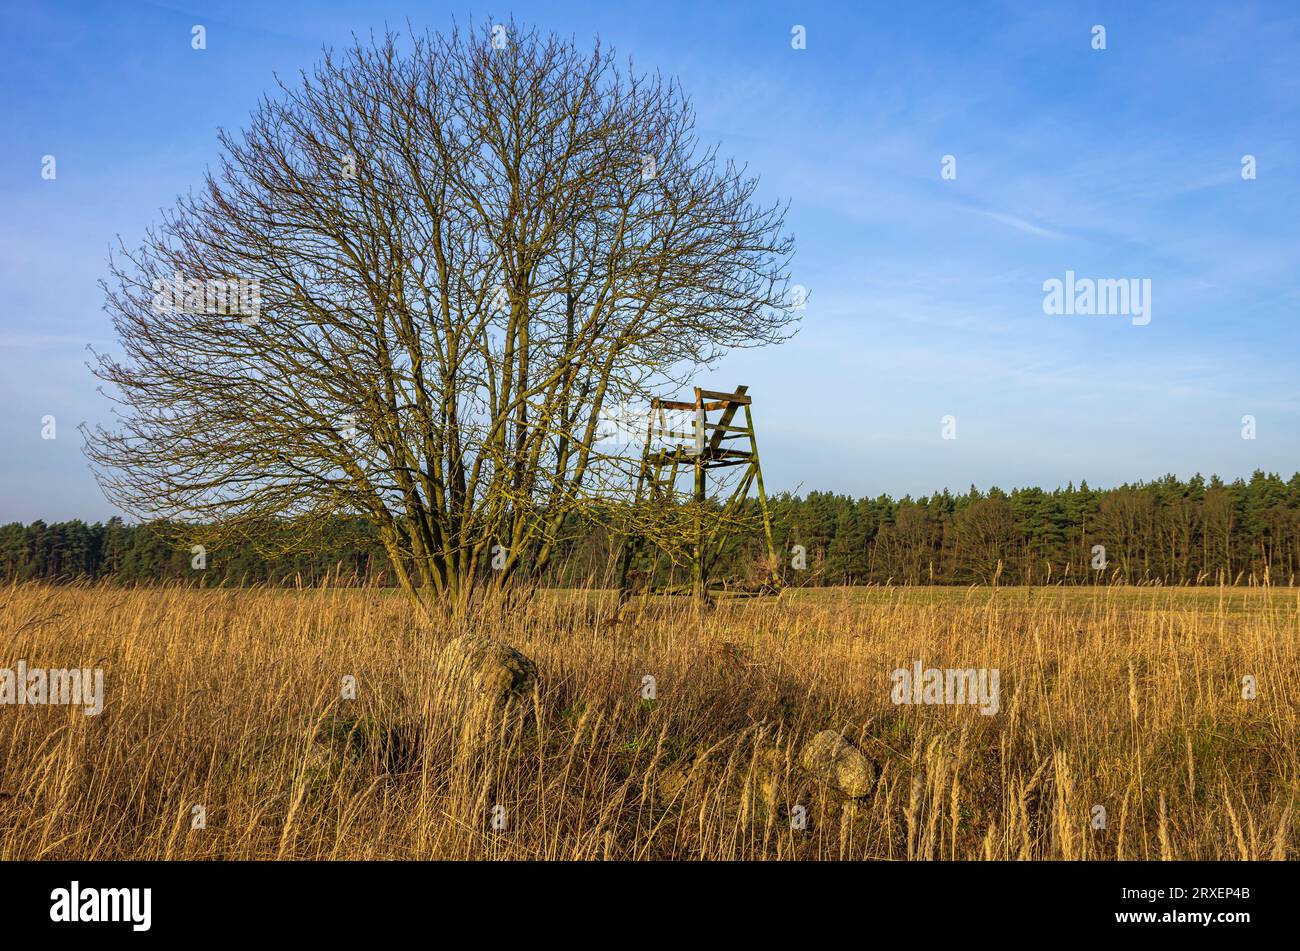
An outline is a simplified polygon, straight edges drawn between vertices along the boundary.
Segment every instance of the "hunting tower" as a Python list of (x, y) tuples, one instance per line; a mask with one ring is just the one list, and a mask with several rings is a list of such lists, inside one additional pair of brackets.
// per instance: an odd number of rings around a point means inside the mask
[[(729, 526), (734, 526), (751, 487), (756, 487), (769, 563), (768, 587), (775, 590), (780, 584), (768, 509), (747, 386), (739, 386), (732, 394), (694, 388), (694, 402), (653, 399), (635, 494), (636, 508), (676, 507), (683, 502), (693, 502), (694, 521), (687, 530), (691, 569), (690, 591), (698, 601), (706, 602), (710, 571), (720, 552)], [(628, 567), (635, 552), (649, 540), (633, 531), (626, 540), (619, 570), (620, 602), (630, 594)], [(679, 480), (688, 475), (691, 480), (689, 493), (677, 491)], [(658, 551), (646, 583), (649, 591), (659, 559)], [(740, 468), (739, 475), (716, 471)], [(710, 488), (722, 489), (715, 496)], [(663, 548), (662, 538), (655, 547)]]

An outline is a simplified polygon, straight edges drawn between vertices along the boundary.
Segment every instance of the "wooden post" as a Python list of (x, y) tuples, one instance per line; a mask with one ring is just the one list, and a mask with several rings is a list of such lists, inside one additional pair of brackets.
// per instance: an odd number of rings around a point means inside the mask
[(749, 406), (744, 407), (747, 428), (751, 444), (752, 470), (756, 477), (757, 492), (762, 516), (773, 586), (780, 586), (780, 575), (775, 553), (769, 509), (765, 492), (753, 424)]
[(697, 450), (694, 460), (694, 502), (696, 506), (695, 542), (692, 563), (692, 583), (694, 599), (698, 608), (707, 604), (707, 581), (704, 570), (704, 513), (703, 509), (706, 496), (706, 488), (705, 455), (703, 451), (704, 423), (704, 415), (702, 389), (695, 387), (695, 412), (696, 424), (695, 443)]

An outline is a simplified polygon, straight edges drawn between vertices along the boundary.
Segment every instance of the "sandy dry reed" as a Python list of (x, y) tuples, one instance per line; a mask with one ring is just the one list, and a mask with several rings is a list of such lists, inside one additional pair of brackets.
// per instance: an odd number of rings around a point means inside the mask
[[(485, 606), (463, 620), (422, 631), (399, 594), (359, 589), (274, 590), (120, 589), (26, 585), (0, 589), (0, 666), (101, 667), (106, 671), (105, 708), (97, 717), (69, 707), (0, 706), (0, 859), (391, 859), (1295, 859), (1300, 839), (1300, 598), (1295, 589), (869, 589), (789, 592), (779, 599), (734, 600), (698, 617), (687, 602), (634, 604), (616, 625), (598, 594), (546, 593), (509, 608)], [(448, 638), (469, 631), (509, 642), (534, 660), (542, 676), (523, 716), (478, 717), (450, 696), (436, 659)], [(966, 706), (895, 706), (888, 674), (917, 660), (928, 667), (999, 668), (1002, 709), (993, 717)], [(823, 728), (841, 731), (882, 767), (874, 796), (843, 802), (801, 771), (798, 750)], [(1257, 677), (1257, 698), (1242, 699), (1241, 679)], [(356, 678), (356, 699), (340, 697), (346, 676)], [(1106, 808), (1105, 829), (1093, 828), (1097, 805)], [(643, 696), (646, 675), (654, 678), (655, 700)]]

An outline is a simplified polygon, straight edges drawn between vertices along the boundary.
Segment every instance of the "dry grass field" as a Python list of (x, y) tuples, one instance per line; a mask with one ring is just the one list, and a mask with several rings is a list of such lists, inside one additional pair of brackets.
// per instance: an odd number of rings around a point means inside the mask
[[(0, 859), (1257, 859), (1296, 858), (1300, 840), (1300, 595), (1295, 589), (831, 589), (788, 592), (780, 598), (731, 600), (698, 617), (684, 601), (634, 603), (614, 625), (602, 596), (547, 592), (509, 610), (487, 606), (460, 622), (422, 632), (401, 596), (377, 590), (213, 590), (19, 586), (0, 590), (0, 667), (103, 667), (105, 708), (95, 717), (69, 706), (0, 706)], [(485, 709), (450, 686), (442, 645), (459, 633), (506, 641), (536, 662), (538, 686), (515, 707)], [(920, 660), (927, 667), (998, 668), (1000, 712), (987, 717), (971, 706), (892, 704), (889, 672)], [(813, 733), (839, 731), (881, 768), (873, 794), (846, 800), (800, 768), (800, 750)], [(1258, 681), (1258, 696), (1242, 699), (1245, 675)], [(344, 677), (355, 677), (356, 699), (341, 697)], [(1092, 828), (1097, 805), (1106, 808), (1105, 829)], [(645, 676), (654, 677), (655, 699), (642, 696)]]

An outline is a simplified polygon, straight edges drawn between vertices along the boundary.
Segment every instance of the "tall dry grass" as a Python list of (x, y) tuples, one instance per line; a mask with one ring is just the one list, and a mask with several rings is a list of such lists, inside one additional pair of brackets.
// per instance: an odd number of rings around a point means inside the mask
[[(653, 602), (614, 625), (596, 595), (546, 594), (510, 610), (485, 608), (447, 630), (421, 631), (400, 595), (374, 590), (123, 590), (29, 585), (0, 590), (0, 666), (104, 667), (105, 710), (94, 718), (70, 707), (0, 706), (0, 859), (436, 858), (455, 859), (1259, 859), (1296, 857), (1300, 804), (1298, 610), (1295, 590), (1062, 589), (797, 591), (778, 599), (731, 601), (698, 618), (685, 603)], [(529, 716), (465, 724), (466, 708), (450, 704), (435, 661), (447, 637), (468, 631), (504, 640), (531, 656), (542, 675)], [(1001, 669), (1001, 712), (987, 717), (970, 707), (892, 705), (889, 672), (919, 659), (927, 666)], [(874, 797), (842, 802), (799, 769), (801, 743), (821, 728), (840, 730), (883, 768)], [(1243, 700), (1240, 681), (1248, 673), (1258, 678), (1259, 697)], [(356, 700), (339, 698), (344, 675), (357, 678)], [(1106, 807), (1106, 829), (1092, 829), (1093, 806)], [(656, 700), (640, 695), (645, 675), (655, 677)], [(793, 806), (803, 806), (807, 828), (791, 828)], [(193, 829), (195, 804), (206, 811), (206, 828)]]

